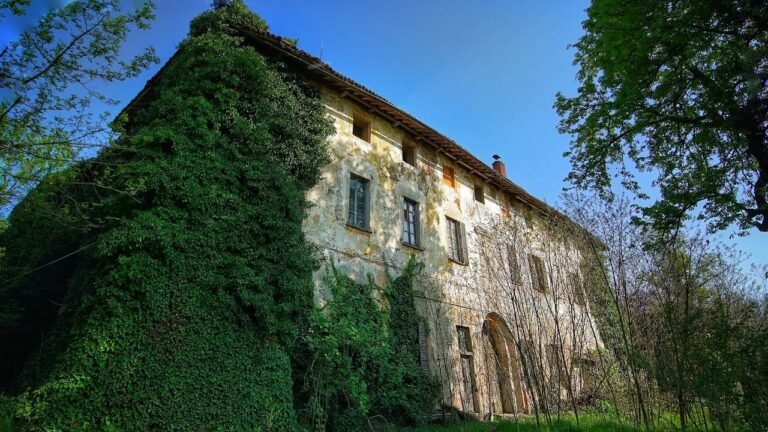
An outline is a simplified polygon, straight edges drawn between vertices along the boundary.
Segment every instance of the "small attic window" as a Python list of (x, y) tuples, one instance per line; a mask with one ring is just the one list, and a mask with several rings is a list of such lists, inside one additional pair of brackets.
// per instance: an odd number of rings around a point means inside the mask
[(474, 184), (474, 195), (475, 201), (477, 201), (481, 203), (484, 203), (484, 198), (485, 196), (484, 187), (481, 185)]
[(409, 165), (416, 166), (416, 151), (415, 146), (409, 144), (403, 143), (402, 148), (402, 160)]
[(353, 135), (367, 142), (370, 142), (370, 132), (371, 130), (370, 125), (370, 121), (358, 115), (353, 115)]

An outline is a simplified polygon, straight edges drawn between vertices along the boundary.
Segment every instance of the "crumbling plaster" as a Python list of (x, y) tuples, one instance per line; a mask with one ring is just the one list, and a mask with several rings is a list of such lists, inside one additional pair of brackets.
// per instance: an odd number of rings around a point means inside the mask
[[(402, 161), (402, 144), (409, 138), (406, 133), (347, 99), (327, 90), (322, 92), (329, 118), (333, 121), (336, 131), (329, 141), (330, 162), (323, 170), (321, 180), (307, 195), (311, 205), (303, 227), (307, 239), (319, 247), (325, 259), (355, 279), (365, 281), (370, 276), (380, 286), (385, 285), (387, 272), (395, 274), (413, 255), (424, 264), (424, 273), (434, 290), (428, 297), (434, 300), (422, 299), (422, 310), (432, 322), (429, 345), (430, 366), (445, 381), (443, 402), (462, 408), (457, 378), (460, 374), (455, 325), (469, 327), (477, 352), (477, 359), (487, 358), (482, 341), (483, 324), (488, 314), (504, 307), (502, 293), (487, 289), (491, 281), (485, 280), (484, 262), (477, 255), (483, 241), (493, 240), (496, 233), (484, 231), (486, 227), (505, 213), (520, 229), (525, 252), (554, 254), (561, 268), (550, 275), (554, 283), (579, 268), (581, 258), (578, 250), (567, 242), (552, 242), (539, 220), (539, 214), (501, 193), (433, 150), (417, 145), (415, 167)], [(350, 174), (361, 176), (369, 181), (369, 231), (346, 226)], [(465, 223), (470, 265), (457, 264), (447, 258), (445, 216)], [(405, 196), (420, 204), (420, 249), (402, 244), (402, 203)], [(476, 364), (478, 394), (484, 400), (499, 399), (486, 384), (494, 380), (482, 364)], [(352, 120), (355, 114), (367, 116), (371, 126), (370, 143), (354, 136)], [(322, 305), (329, 296), (322, 283), (328, 267), (317, 271), (315, 301)], [(446, 164), (455, 170), (456, 188), (446, 185), (441, 177)], [(524, 279), (520, 289), (529, 289), (531, 282), (527, 261), (522, 260)], [(474, 201), (474, 184), (484, 185), (485, 203)], [(541, 338), (552, 337), (552, 327), (545, 322), (541, 329)], [(584, 343), (594, 347), (600, 342), (594, 338)]]

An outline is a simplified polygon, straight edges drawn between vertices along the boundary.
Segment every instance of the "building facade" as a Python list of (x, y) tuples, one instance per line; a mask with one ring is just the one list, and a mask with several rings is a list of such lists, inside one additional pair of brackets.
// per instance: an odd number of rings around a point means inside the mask
[[(422, 353), (427, 370), (439, 376), (443, 387), (443, 405), (481, 417), (492, 414), (531, 414), (537, 410), (563, 408), (589, 385), (586, 375), (590, 351), (600, 344), (581, 284), (582, 257), (578, 247), (553, 230), (546, 213), (527, 205), (441, 151), (423, 144), (409, 133), (332, 89), (323, 86), (323, 99), (337, 131), (330, 140), (331, 162), (325, 167), (321, 181), (309, 192), (310, 208), (304, 227), (307, 238), (322, 249), (325, 259), (360, 282), (371, 276), (382, 287), (386, 282), (386, 275), (396, 273), (412, 256), (424, 264), (419, 309), (423, 312)], [(329, 294), (323, 291), (323, 270), (318, 271), (316, 301), (322, 304)], [(497, 160), (489, 171), (504, 177), (504, 164)]]
[[(327, 65), (278, 37), (256, 31), (251, 38), (268, 55), (277, 56), (301, 68), (321, 90), (322, 98), (337, 131), (330, 139), (330, 163), (324, 168), (321, 181), (309, 192), (310, 209), (304, 224), (305, 237), (320, 248), (326, 261), (361, 282), (371, 277), (381, 286), (413, 257), (425, 264), (418, 297), (423, 325), (420, 338), (423, 368), (438, 376), (442, 386), (442, 405), (474, 416), (531, 414), (545, 410), (568, 409), (594, 385), (590, 376), (591, 352), (602, 344), (585, 297), (582, 272), (590, 255), (572, 233), (579, 232), (568, 219), (508, 180), (502, 160), (487, 165), (447, 138), (369, 90), (330, 69)], [(323, 289), (324, 268), (317, 273), (316, 302), (322, 304), (330, 295)]]
[[(321, 250), (324, 260), (360, 282), (371, 278), (383, 287), (389, 274), (396, 274), (413, 257), (424, 264), (417, 295), (421, 323), (418, 339), (423, 370), (440, 378), (442, 407), (475, 416), (531, 414), (542, 411), (567, 410), (594, 385), (590, 370), (592, 352), (602, 344), (583, 287), (584, 271), (591, 259), (582, 242), (584, 232), (561, 214), (508, 179), (502, 160), (488, 165), (457, 144), (363, 86), (342, 75), (286, 39), (253, 29), (241, 29), (249, 42), (264, 55), (290, 65), (318, 88), (336, 131), (329, 142), (330, 162), (323, 170), (321, 179), (307, 194), (312, 205), (303, 224), (306, 238)], [(323, 283), (327, 266), (317, 272), (315, 301), (321, 305), (330, 297)]]

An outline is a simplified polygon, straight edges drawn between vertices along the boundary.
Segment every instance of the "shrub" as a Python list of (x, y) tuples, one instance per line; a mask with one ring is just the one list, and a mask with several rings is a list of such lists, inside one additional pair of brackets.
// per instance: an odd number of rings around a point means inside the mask
[(370, 279), (367, 283), (357, 283), (333, 267), (327, 280), (332, 296), (322, 310), (316, 310), (312, 317), (309, 329), (303, 339), (308, 351), (303, 353), (304, 361), (302, 379), (303, 387), (299, 398), (304, 422), (318, 430), (342, 431), (367, 429), (371, 417), (385, 417), (388, 422), (404, 425), (422, 423), (435, 407), (438, 389), (435, 379), (421, 369), (419, 359), (418, 329), (419, 321), (413, 298), (415, 279), (421, 269), (421, 265), (412, 260), (399, 276), (390, 280), (386, 288), (377, 287)]

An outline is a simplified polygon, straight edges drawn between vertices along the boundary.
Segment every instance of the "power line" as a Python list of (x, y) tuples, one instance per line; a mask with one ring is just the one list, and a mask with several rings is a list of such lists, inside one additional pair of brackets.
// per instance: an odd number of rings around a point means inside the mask
[(61, 261), (86, 249), (94, 245), (97, 242), (93, 242), (65, 255), (45, 264), (21, 274), (14, 277), (10, 279), (0, 282), (0, 285), (5, 285), (30, 274)]

